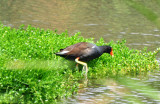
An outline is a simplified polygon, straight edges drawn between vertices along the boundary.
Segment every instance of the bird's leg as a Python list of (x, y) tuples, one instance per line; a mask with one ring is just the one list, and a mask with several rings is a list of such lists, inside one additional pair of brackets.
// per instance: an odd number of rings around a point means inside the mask
[(85, 66), (83, 66), (82, 70), (85, 70)]
[(78, 64), (79, 66), (78, 62), (76, 65), (76, 69), (79, 70)]
[(77, 63), (83, 65), (83, 71), (85, 68), (86, 72), (86, 76), (87, 76), (88, 70), (87, 63), (80, 61), (79, 62), (79, 58), (78, 56), (75, 60)]

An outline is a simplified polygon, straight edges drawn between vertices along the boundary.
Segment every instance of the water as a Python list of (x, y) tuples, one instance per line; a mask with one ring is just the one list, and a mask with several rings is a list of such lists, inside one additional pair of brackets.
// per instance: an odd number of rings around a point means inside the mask
[[(143, 103), (152, 104), (160, 104), (160, 74), (158, 71), (155, 75), (155, 73), (150, 73), (150, 75), (144, 78), (143, 78), (139, 76), (132, 78), (131, 77), (119, 78), (118, 81), (113, 79), (107, 79), (109, 78), (104, 79), (90, 80), (87, 87), (80, 87), (80, 88), (77, 94), (70, 97), (62, 100), (60, 103), (66, 104), (145, 104)], [(128, 84), (128, 80), (126, 80), (126, 78), (133, 82), (129, 83)]]
[[(91, 2), (90, 0), (80, 1), (82, 0), (66, 0), (68, 1), (60, 0), (46, 0), (48, 1), (40, 0), (15, 0), (17, 1), (9, 0), (0, 0), (0, 20), (5, 25), (18, 28), (21, 24), (25, 24), (26, 26), (30, 24), (33, 26), (48, 29), (48, 28), (53, 30), (58, 29), (58, 33), (64, 32), (66, 28), (71, 35), (77, 32), (81, 32), (85, 38), (94, 37), (96, 41), (102, 36), (106, 42), (113, 40), (115, 41), (125, 39), (127, 40), (127, 44), (130, 48), (141, 49), (144, 47), (148, 47), (149, 50), (155, 50), (160, 44), (160, 33), (159, 24), (158, 26), (155, 24), (160, 21), (157, 19), (156, 23), (152, 20), (148, 17), (139, 11), (127, 4), (127, 0), (122, 1), (116, 0), (95, 0)], [(160, 4), (158, 0), (151, 1), (149, 0), (145, 1), (141, 0), (142, 1), (138, 3), (144, 4), (146, 8), (150, 8), (148, 9), (158, 16), (160, 16)]]
[[(95, 41), (103, 37), (106, 42), (113, 40), (115, 41), (125, 39), (127, 40), (127, 47), (137, 49), (142, 49), (146, 47), (151, 51), (155, 50), (156, 48), (160, 47), (160, 1), (158, 0), (133, 0), (135, 1), (129, 0), (92, 0), (94, 1), (86, 0), (85, 1), (79, 0), (45, 0), (47, 1), (41, 0), (0, 0), (0, 20), (4, 25), (13, 27), (18, 28), (21, 24), (30, 25), (46, 29), (58, 30), (58, 33), (64, 32), (67, 29), (70, 35), (72, 35), (77, 32), (81, 32), (81, 35), (86, 38), (94, 37)], [(65, 103), (91, 104), (110, 103), (149, 103), (153, 104), (160, 103), (159, 98), (158, 100), (151, 96), (147, 96), (142, 93), (136, 89), (129, 89), (127, 85), (125, 85), (114, 79), (109, 79), (91, 80), (90, 78), (87, 87), (79, 87), (79, 93), (67, 99), (61, 100)], [(138, 76), (130, 79), (139, 80), (145, 83), (145, 86), (152, 86), (156, 93), (159, 94), (160, 92), (160, 73), (156, 72), (142, 78)], [(158, 62), (160, 63), (160, 53), (157, 57)], [(138, 8), (142, 8), (145, 10), (140, 9)]]

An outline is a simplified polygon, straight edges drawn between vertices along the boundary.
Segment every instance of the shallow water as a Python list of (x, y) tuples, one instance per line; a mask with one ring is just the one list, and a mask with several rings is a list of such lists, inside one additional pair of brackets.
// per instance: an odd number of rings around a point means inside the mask
[[(87, 87), (83, 87), (79, 89), (78, 93), (68, 98), (64, 99), (58, 103), (69, 104), (145, 104), (143, 103), (152, 104), (160, 104), (160, 72), (156, 72), (158, 73), (150, 73), (150, 75), (146, 77), (147, 76), (138, 76), (133, 78), (133, 77), (118, 78), (118, 80), (113, 79), (109, 78), (104, 79), (92, 80), (90, 79)], [(129, 81), (124, 79), (126, 78), (134, 82), (129, 83), (127, 82)]]
[[(60, 0), (46, 0), (48, 1), (40, 0), (0, 0), (0, 20), (4, 25), (13, 27), (18, 28), (21, 24), (30, 25), (46, 29), (58, 30), (58, 33), (64, 32), (67, 29), (70, 35), (72, 35), (77, 32), (81, 32), (81, 35), (86, 38), (95, 38), (95, 41), (103, 37), (106, 42), (113, 40), (114, 41), (125, 39), (127, 40), (127, 47), (137, 49), (142, 49), (145, 47), (152, 51), (159, 47), (160, 47), (160, 4), (159, 0), (133, 0), (94, 0), (93, 1), (87, 0), (84, 1), (80, 0), (66, 0), (68, 1)], [(149, 103), (153, 104), (160, 103), (160, 99), (156, 99), (151, 96), (147, 96), (137, 89), (129, 89), (127, 85), (125, 85), (114, 79), (109, 79), (105, 79), (95, 80), (89, 79), (87, 87), (79, 87), (79, 93), (67, 99), (61, 100), (65, 103), (91, 104), (110, 103)], [(130, 79), (141, 81), (141, 82), (145, 83), (144, 87), (151, 86), (155, 91), (155, 93), (160, 94), (160, 72), (156, 72), (142, 78), (139, 76)], [(157, 57), (158, 62), (160, 63), (160, 54), (158, 54)], [(143, 8), (143, 11), (138, 8)], [(151, 88), (148, 90), (152, 92)]]
[[(135, 0), (135, 2), (130, 2), (127, 0), (122, 1), (116, 0), (95, 0), (91, 2), (90, 0), (80, 1), (82, 0), (70, 0), (66, 1), (62, 0), (46, 0), (48, 1), (40, 0), (11, 0), (0, 0), (0, 20), (5, 25), (18, 28), (22, 24), (35, 26), (41, 28), (48, 29), (48, 28), (53, 30), (58, 29), (59, 33), (63, 32), (67, 29), (71, 35), (77, 32), (81, 32), (81, 35), (87, 38), (91, 37), (97, 40), (102, 36), (106, 42), (113, 40), (115, 41), (125, 39), (127, 40), (127, 44), (130, 48), (141, 49), (144, 47), (148, 47), (149, 50), (154, 50), (158, 47), (160, 47), (160, 18), (159, 20), (160, 14), (160, 4), (159, 0), (150, 1), (152, 0), (143, 1)], [(133, 5), (134, 3), (141, 4), (141, 8), (148, 8), (144, 11), (141, 11), (135, 7), (135, 8), (130, 5), (128, 5), (132, 3)], [(146, 12), (148, 12), (148, 16)]]

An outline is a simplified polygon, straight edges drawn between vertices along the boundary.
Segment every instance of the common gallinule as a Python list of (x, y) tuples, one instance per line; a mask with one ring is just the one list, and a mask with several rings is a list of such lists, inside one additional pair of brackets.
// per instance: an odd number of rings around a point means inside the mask
[(86, 74), (87, 75), (88, 70), (87, 63), (84, 62), (86, 62), (94, 59), (99, 57), (104, 53), (109, 53), (112, 57), (113, 55), (113, 51), (112, 47), (108, 46), (104, 45), (106, 46), (96, 46), (95, 44), (86, 42), (82, 42), (75, 44), (67, 47), (63, 49), (60, 49), (60, 52), (56, 53), (55, 54), (70, 60), (75, 60), (78, 64), (82, 64), (83, 66), (83, 70), (85, 66)]

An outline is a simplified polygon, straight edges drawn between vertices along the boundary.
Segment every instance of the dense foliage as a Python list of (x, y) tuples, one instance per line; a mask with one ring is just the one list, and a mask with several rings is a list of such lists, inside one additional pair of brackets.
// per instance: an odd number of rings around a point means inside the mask
[[(62, 48), (80, 42), (89, 42), (94, 43), (92, 39), (85, 39), (79, 36), (80, 33), (77, 33), (73, 36), (68, 36), (68, 33), (66, 32), (59, 34), (55, 33), (57, 31), (45, 30), (28, 26), (25, 30), (23, 26), (18, 29), (16, 29), (0, 25), (0, 103), (44, 103), (55, 102), (57, 99), (68, 96), (77, 91), (78, 87), (78, 81), (83, 78), (81, 71), (75, 69), (75, 63), (73, 62), (67, 61), (61, 57), (55, 55), (54, 53), (58, 52)], [(121, 42), (113, 42), (105, 43), (102, 38), (95, 43), (98, 45), (109, 45), (113, 47), (114, 51), (114, 57), (112, 57), (108, 54), (104, 54), (99, 58), (92, 61), (88, 62), (89, 70), (88, 74), (88, 78), (93, 78), (110, 76), (132, 74), (138, 74), (142, 72), (154, 71), (158, 69), (158, 63), (155, 58), (155, 56), (158, 51), (152, 52), (147, 52), (145, 49), (140, 51), (139, 50), (129, 49), (125, 44), (125, 40)]]

